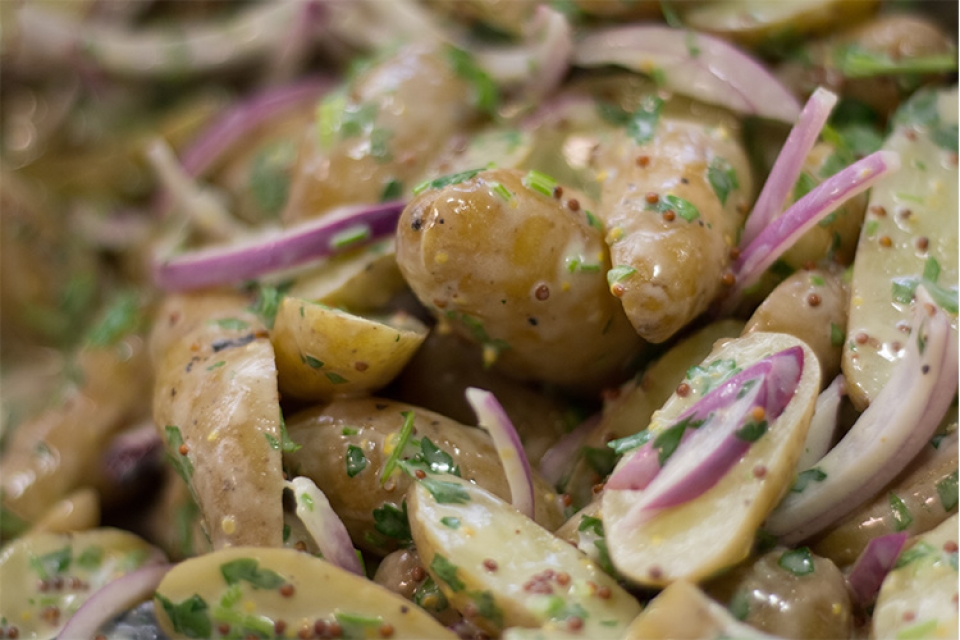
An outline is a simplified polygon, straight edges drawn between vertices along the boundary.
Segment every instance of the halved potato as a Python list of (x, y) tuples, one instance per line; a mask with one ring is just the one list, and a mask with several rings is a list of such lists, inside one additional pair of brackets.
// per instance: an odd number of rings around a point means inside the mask
[(419, 320), (406, 314), (397, 314), (381, 322), (352, 314), (333, 308), (288, 296), (281, 303), (271, 336), (276, 354), (279, 386), (282, 394), (302, 400), (327, 401), (336, 396), (355, 396), (372, 392), (386, 385), (399, 373), (426, 337), (428, 330)]
[(552, 534), (486, 490), (454, 476), (432, 475), (423, 479), (410, 491), (408, 499), (411, 531), (423, 564), (450, 602), (467, 619), (489, 633), (499, 634), (504, 628), (516, 626), (578, 631), (586, 638), (619, 638), (641, 609), (640, 604), (597, 565), (574, 547)]
[[(322, 628), (331, 632), (327, 637), (363, 638), (382, 637), (455, 640), (456, 635), (444, 628), (419, 607), (374, 583), (306, 553), (282, 548), (233, 547), (182, 562), (169, 572), (158, 587), (155, 597), (157, 619), (164, 631), (173, 638), (274, 637), (315, 637), (315, 631)], [(335, 628), (340, 628), (340, 634), (332, 635)]]

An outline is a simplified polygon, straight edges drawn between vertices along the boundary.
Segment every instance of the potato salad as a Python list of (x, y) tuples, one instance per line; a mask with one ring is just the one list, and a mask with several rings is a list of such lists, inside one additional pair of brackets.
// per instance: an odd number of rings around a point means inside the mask
[(69, 640), (440, 640), (922, 640), (960, 635), (958, 559), (958, 23), (956, 2), (875, 0), (0, 0), (0, 639)]

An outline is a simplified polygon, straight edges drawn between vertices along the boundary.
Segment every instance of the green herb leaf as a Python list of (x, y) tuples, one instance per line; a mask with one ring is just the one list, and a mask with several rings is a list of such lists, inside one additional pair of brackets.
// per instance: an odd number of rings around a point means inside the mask
[(410, 529), (406, 502), (404, 501), (399, 508), (390, 503), (383, 503), (380, 507), (373, 510), (374, 526), (375, 530), (388, 537), (397, 540), (404, 546), (412, 545), (412, 535)]
[(819, 184), (815, 177), (806, 172), (802, 172), (794, 186), (793, 193), (793, 197), (794, 201), (798, 201), (801, 199), (811, 191)]
[(368, 461), (360, 447), (353, 445), (348, 445), (346, 456), (346, 470), (348, 477), (353, 478), (364, 470), (368, 465)]
[(167, 443), (167, 451), (166, 458), (177, 473), (186, 483), (190, 484), (194, 470), (192, 463), (188, 455), (180, 454), (179, 449), (184, 443), (180, 429), (172, 425), (165, 426), (165, 432)]
[(47, 580), (68, 570), (72, 561), (72, 548), (68, 545), (63, 548), (40, 556), (31, 556), (29, 560), (30, 565), (42, 580)]
[(686, 373), (686, 379), (690, 381), (690, 385), (698, 389), (701, 396), (705, 395), (711, 390), (739, 371), (736, 361), (732, 359), (717, 359), (704, 366), (696, 365), (689, 368)]
[(384, 464), (379, 483), (384, 484), (393, 473), (397, 466), (414, 430), (414, 425), (415, 413), (412, 411), (405, 411), (400, 413), (403, 419), (395, 445)]
[(607, 443), (607, 446), (611, 448), (615, 454), (620, 455), (634, 449), (638, 448), (650, 440), (654, 435), (647, 430), (643, 430), (635, 434), (618, 439), (613, 440)]
[(755, 442), (761, 438), (768, 430), (768, 424), (766, 420), (750, 421), (745, 424), (735, 432), (735, 436), (739, 439), (746, 442)]
[(827, 478), (827, 474), (817, 467), (813, 467), (798, 474), (797, 478), (791, 489), (791, 492), (800, 493), (806, 489), (810, 482), (821, 482)]
[(680, 443), (683, 435), (687, 428), (695, 429), (701, 426), (705, 423), (706, 419), (697, 420), (692, 414), (669, 427), (656, 436), (653, 442), (653, 448), (658, 449), (658, 458), (659, 464), (662, 468), (667, 460), (673, 455)]
[(86, 342), (91, 346), (98, 347), (108, 347), (114, 345), (125, 336), (137, 330), (141, 322), (142, 318), (138, 296), (131, 292), (122, 292), (116, 296), (103, 312), (99, 320), (88, 333)]
[(955, 471), (935, 484), (942, 508), (948, 512), (956, 508), (958, 504), (958, 471)]
[(593, 516), (584, 515), (578, 527), (578, 532), (591, 532), (595, 535), (602, 538), (605, 537), (604, 527), (601, 519)]
[(420, 483), (430, 492), (436, 502), (442, 504), (462, 504), (470, 502), (470, 498), (469, 494), (465, 488), (459, 484), (455, 482), (441, 480), (433, 477), (428, 476), (420, 480)]
[(104, 553), (103, 547), (94, 545), (85, 548), (75, 560), (75, 564), (81, 568), (91, 572), (99, 569), (102, 564)]
[(197, 593), (177, 605), (173, 603), (157, 591), (155, 596), (160, 602), (172, 625), (174, 630), (190, 638), (212, 638), (212, 625), (208, 610), (208, 605)]
[(909, 626), (905, 627), (898, 631), (895, 637), (896, 640), (923, 640), (933, 637), (939, 623), (935, 617), (934, 619), (925, 620)]
[(472, 85), (473, 91), (473, 104), (476, 109), (495, 117), (499, 102), (499, 95), (496, 83), (491, 78), (478, 64), (471, 53), (455, 47), (448, 47), (448, 60), (452, 66), (454, 73)]
[(275, 572), (269, 569), (259, 567), (257, 559), (249, 558), (238, 558), (238, 559), (222, 564), (220, 570), (223, 577), (228, 584), (234, 584), (244, 581), (250, 584), (256, 589), (275, 589), (286, 583), (285, 579)]
[(732, 165), (725, 159), (718, 156), (713, 159), (708, 167), (707, 174), (708, 180), (719, 200), (721, 205), (725, 205), (729, 194), (740, 186), (737, 174)]
[(285, 453), (294, 453), (300, 450), (302, 446), (291, 439), (287, 430), (284, 417), (281, 410), (279, 424), (281, 440), (281, 450)]
[(414, 603), (428, 611), (438, 613), (446, 610), (449, 606), (449, 602), (434, 580), (428, 575), (426, 579), (415, 591), (413, 597)]
[(467, 181), (475, 176), (483, 170), (483, 168), (479, 168), (451, 174), (423, 182), (414, 187), (413, 191), (413, 195), (418, 195), (429, 189), (441, 189), (445, 187)]
[(896, 60), (884, 52), (871, 51), (857, 43), (837, 47), (832, 55), (834, 67), (848, 78), (862, 78), (895, 75), (941, 73), (953, 71), (958, 67), (953, 53), (915, 56), (905, 56)]
[(459, 518), (451, 516), (445, 516), (440, 519), (441, 524), (449, 528), (454, 530), (459, 529), (461, 522)]
[(743, 621), (749, 616), (750, 607), (750, 602), (751, 598), (749, 590), (741, 588), (735, 592), (728, 605), (728, 609), (732, 616), (738, 620)]
[(328, 371), (323, 374), (331, 383), (336, 385), (348, 383), (350, 381), (348, 379), (335, 372)]
[(831, 346), (838, 347), (843, 345), (845, 338), (844, 330), (838, 325), (831, 322), (830, 325), (830, 336)]
[(663, 102), (658, 96), (649, 95), (644, 97), (639, 108), (633, 113), (626, 127), (627, 134), (639, 145), (643, 145), (651, 141), (655, 134), (655, 130), (659, 120)]
[(364, 243), (372, 237), (372, 230), (368, 224), (358, 224), (347, 228), (335, 234), (330, 238), (329, 247), (335, 250), (342, 250), (352, 246)]
[(615, 466), (618, 458), (617, 454), (611, 449), (606, 447), (600, 448), (586, 446), (582, 448), (582, 454), (586, 462), (597, 475), (604, 478), (610, 474)]
[(403, 195), (403, 186), (402, 182), (396, 179), (391, 179), (385, 184), (380, 197), (380, 202), (385, 202), (398, 199)]
[(631, 275), (636, 274), (636, 269), (627, 265), (617, 265), (607, 271), (607, 281), (610, 286), (614, 284), (622, 281)]
[(919, 541), (909, 548), (901, 552), (897, 559), (894, 568), (898, 569), (923, 559), (936, 556), (938, 552), (933, 546), (928, 543), (923, 541)]
[(800, 548), (783, 553), (777, 562), (779, 566), (796, 576), (802, 576), (812, 574), (815, 569), (814, 559), (810, 550), (808, 547), (800, 547)]
[(290, 183), (291, 171), (297, 156), (296, 147), (291, 140), (282, 140), (267, 147), (257, 152), (252, 162), (249, 175), (250, 192), (256, 205), (267, 214), (275, 215), (281, 210), (287, 201)]
[(312, 356), (305, 354), (301, 354), (301, 360), (310, 367), (314, 369), (318, 369), (325, 366), (324, 362)]
[(553, 197), (555, 190), (559, 185), (555, 179), (543, 173), (531, 169), (522, 179), (522, 184), (528, 188), (547, 197)]
[(960, 144), (958, 141), (958, 125), (955, 124), (949, 125), (944, 124), (935, 128), (930, 132), (931, 140), (939, 147), (947, 151), (956, 153)]
[(457, 575), (458, 567), (440, 554), (435, 554), (430, 565), (430, 570), (453, 591), (456, 592), (463, 590), (466, 586)]
[(428, 438), (424, 437), (420, 441), (421, 452), (414, 458), (421, 460), (431, 472), (443, 474), (448, 473), (453, 475), (460, 476), (460, 470), (450, 455), (438, 447)]
[(275, 287), (270, 285), (261, 285), (257, 286), (257, 297), (252, 306), (252, 311), (258, 315), (267, 327), (272, 329), (279, 307), (280, 303), (285, 295), (284, 293), (288, 286)]
[(890, 492), (888, 498), (894, 521), (894, 527), (896, 531), (902, 531), (908, 528), (914, 520), (907, 507), (901, 498), (894, 493)]
[(483, 618), (492, 622), (496, 627), (503, 627), (503, 613), (497, 605), (495, 597), (490, 591), (472, 592), (470, 597), (474, 605), (476, 605), (478, 615)]
[(211, 323), (223, 329), (228, 330), (243, 331), (249, 329), (249, 324), (246, 322), (237, 318), (224, 318), (211, 321)]

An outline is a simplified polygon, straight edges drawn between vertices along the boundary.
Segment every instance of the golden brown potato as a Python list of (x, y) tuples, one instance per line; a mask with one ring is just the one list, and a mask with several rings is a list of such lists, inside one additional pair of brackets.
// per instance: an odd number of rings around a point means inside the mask
[[(428, 457), (434, 452), (437, 460), (459, 468), (463, 478), (477, 483), (509, 500), (510, 491), (501, 465), (489, 435), (481, 429), (468, 427), (425, 409), (379, 398), (337, 399), (328, 406), (306, 410), (288, 419), (289, 438), (303, 448), (285, 455), (285, 465), (296, 474), (308, 477), (327, 495), (331, 505), (344, 522), (356, 545), (376, 554), (384, 555), (409, 540), (403, 529), (394, 526), (412, 479), (398, 468), (384, 478), (384, 469), (391, 454), (398, 445), (399, 433), (405, 421), (405, 412), (413, 412), (413, 432), (401, 458)], [(552, 530), (561, 524), (563, 518), (554, 493), (541, 479), (537, 484), (537, 521)]]
[(484, 345), (485, 361), (514, 377), (550, 382), (584, 393), (621, 381), (643, 346), (615, 299), (607, 292), (606, 275), (610, 262), (587, 197), (563, 189), (541, 174), (494, 169), (448, 177), (440, 188), (427, 188), (407, 206), (398, 225), (397, 254), (399, 267), (419, 300), (460, 334)]
[(648, 95), (631, 117), (635, 130), (628, 128), (616, 143), (604, 147), (596, 160), (605, 178), (602, 190), (600, 214), (605, 226), (613, 270), (608, 274), (611, 291), (619, 298), (637, 333), (651, 342), (664, 342), (709, 307), (721, 291), (752, 191), (752, 179), (747, 157), (739, 141), (739, 130), (736, 121), (718, 111), (693, 105), (684, 113), (664, 104), (654, 95)]
[(315, 217), (335, 206), (350, 203), (375, 203), (396, 190), (396, 197), (409, 190), (445, 140), (479, 116), (475, 106), (478, 90), (467, 76), (468, 54), (448, 47), (437, 49), (422, 45), (411, 45), (362, 74), (347, 91), (330, 94), (319, 107), (316, 127), (303, 136), (290, 188), (289, 198), (281, 215), (286, 224)]
[(849, 285), (843, 281), (843, 275), (833, 270), (815, 269), (807, 271), (799, 271), (790, 276), (774, 289), (750, 318), (744, 330), (744, 335), (755, 331), (787, 333), (804, 341), (816, 354), (822, 370), (822, 385), (829, 384), (840, 371), (840, 363), (846, 332), (846, 324), (849, 305)]

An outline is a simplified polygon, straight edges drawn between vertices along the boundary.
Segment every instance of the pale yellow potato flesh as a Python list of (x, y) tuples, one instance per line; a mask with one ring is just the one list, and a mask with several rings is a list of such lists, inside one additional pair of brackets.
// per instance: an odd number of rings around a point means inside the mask
[[(206, 621), (211, 632), (215, 632), (222, 621), (234, 628), (262, 629), (274, 634), (278, 621), (294, 637), (303, 629), (309, 629), (312, 634), (318, 619), (330, 625), (337, 623), (351, 637), (382, 637), (381, 630), (392, 629), (391, 638), (454, 640), (457, 636), (439, 624), (424, 611), (407, 600), (366, 579), (346, 571), (312, 555), (291, 549), (270, 549), (254, 547), (235, 547), (218, 551), (182, 562), (169, 572), (158, 587), (155, 608), (161, 628), (174, 639), (197, 637), (188, 635), (183, 626), (177, 629), (165, 606), (164, 599), (175, 606), (193, 597), (199, 597), (210, 606)], [(223, 571), (223, 566), (236, 561), (251, 563), (260, 572), (270, 571), (279, 578), (280, 586), (258, 588), (244, 578), (229, 585)], [(225, 595), (232, 600), (232, 605), (224, 606)]]
[[(416, 484), (408, 496), (411, 529), (422, 563), (451, 603), (467, 619), (489, 633), (497, 634), (507, 627), (541, 627), (546, 631), (576, 627), (587, 638), (619, 638), (641, 609), (640, 604), (597, 565), (574, 547), (549, 532), (502, 500), (478, 486), (450, 475), (433, 475)], [(429, 482), (449, 483), (457, 488), (458, 499), (452, 500), (430, 488)]]
[[(4, 620), (4, 626), (15, 626), (21, 639), (43, 640), (55, 637), (69, 619), (96, 591), (110, 582), (145, 565), (164, 561), (162, 552), (131, 532), (108, 528), (99, 528), (71, 533), (44, 532), (26, 535), (5, 546), (0, 554), (0, 615)], [(58, 590), (54, 585), (58, 579), (63, 586)]]
[[(863, 230), (858, 245), (851, 283), (851, 301), (842, 364), (850, 398), (860, 411), (872, 402), (889, 379), (896, 364), (902, 359), (912, 323), (910, 292), (896, 289), (910, 279), (920, 279), (932, 258), (938, 265), (938, 285), (956, 290), (958, 283), (958, 174), (956, 153), (939, 147), (932, 137), (930, 127), (915, 123), (897, 124), (882, 148), (900, 153), (901, 169), (872, 188)], [(957, 125), (958, 95), (955, 88), (935, 91), (935, 110), (944, 125)], [(953, 316), (952, 327), (957, 331), (957, 318)]]
[[(704, 360), (703, 367), (717, 361), (733, 361), (737, 367), (745, 368), (777, 352), (796, 346), (803, 348), (803, 369), (794, 396), (780, 416), (770, 422), (768, 430), (716, 484), (693, 500), (663, 510), (639, 526), (631, 523), (632, 506), (643, 491), (606, 489), (602, 496), (602, 508), (607, 544), (614, 566), (628, 579), (644, 586), (661, 587), (680, 579), (695, 581), (708, 577), (743, 560), (748, 556), (758, 528), (793, 482), (795, 467), (801, 453), (820, 387), (820, 369), (815, 355), (805, 343), (787, 334), (756, 333), (725, 343)], [(674, 394), (654, 417), (649, 428), (655, 434), (674, 423), (677, 417), (702, 397), (696, 385), (692, 383), (686, 396)], [(620, 461), (623, 466), (630, 458), (629, 453)]]
[(337, 396), (356, 396), (374, 392), (392, 381), (420, 346), (429, 330), (411, 315), (396, 316), (383, 322), (356, 315), (288, 295), (281, 302), (270, 338), (275, 352), (280, 392), (285, 396), (310, 401), (328, 401)]

